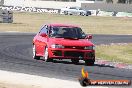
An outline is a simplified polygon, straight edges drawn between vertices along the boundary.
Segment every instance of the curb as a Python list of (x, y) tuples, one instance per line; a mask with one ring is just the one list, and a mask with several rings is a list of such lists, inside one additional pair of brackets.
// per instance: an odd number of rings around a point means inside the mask
[(125, 69), (131, 69), (132, 71), (132, 65), (121, 63), (123, 62), (112, 62), (107, 60), (103, 60), (97, 59), (95, 63), (100, 65), (111, 66), (116, 68)]

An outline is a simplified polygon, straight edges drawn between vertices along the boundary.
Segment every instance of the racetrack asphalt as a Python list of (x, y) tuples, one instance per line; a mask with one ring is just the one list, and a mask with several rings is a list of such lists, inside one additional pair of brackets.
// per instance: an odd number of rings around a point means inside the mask
[[(56, 60), (53, 62), (46, 62), (39, 60), (39, 61), (32, 59), (32, 40), (35, 34), (33, 33), (0, 33), (0, 70), (3, 70), (17, 72), (35, 75), (43, 76), (51, 78), (56, 78), (68, 80), (72, 80), (77, 81), (79, 77), (81, 74), (81, 68), (84, 67), (89, 73), (89, 78), (92, 79), (127, 79), (132, 80), (132, 70), (130, 69), (122, 69), (116, 68), (112, 66), (107, 66), (96, 64), (93, 66), (85, 66), (84, 63), (81, 63), (77, 65), (73, 64), (69, 61), (64, 61), (66, 60), (60, 61)], [(132, 43), (132, 35), (93, 35), (93, 41), (95, 45), (103, 44), (118, 43)]]

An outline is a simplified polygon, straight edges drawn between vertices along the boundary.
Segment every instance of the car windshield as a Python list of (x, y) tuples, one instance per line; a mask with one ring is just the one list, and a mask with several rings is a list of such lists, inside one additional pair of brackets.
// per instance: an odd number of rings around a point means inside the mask
[(81, 28), (77, 27), (52, 27), (50, 31), (50, 37), (62, 38), (75, 39), (84, 39), (86, 36), (84, 32), (83, 32)]

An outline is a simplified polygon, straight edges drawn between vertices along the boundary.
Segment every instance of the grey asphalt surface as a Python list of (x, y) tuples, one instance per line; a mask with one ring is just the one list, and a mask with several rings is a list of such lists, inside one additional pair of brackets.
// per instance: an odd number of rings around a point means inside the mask
[[(79, 77), (81, 74), (81, 69), (84, 65), (85, 71), (86, 69), (89, 73), (89, 78), (92, 79), (127, 79), (132, 80), (132, 70), (128, 69), (122, 69), (116, 68), (109, 66), (105, 66), (96, 64), (93, 66), (85, 66), (84, 63), (81, 63), (77, 65), (72, 64), (70, 61), (64, 61), (66, 60), (60, 61), (56, 60), (53, 62), (46, 62), (39, 60), (39, 61), (32, 59), (32, 42), (33, 36), (36, 34), (32, 33), (0, 33), (0, 70), (3, 70), (17, 72), (35, 75), (43, 76), (53, 78), (57, 78), (61, 79), (77, 81)], [(95, 45), (101, 44), (120, 43), (132, 43), (132, 35), (93, 35), (93, 41)]]

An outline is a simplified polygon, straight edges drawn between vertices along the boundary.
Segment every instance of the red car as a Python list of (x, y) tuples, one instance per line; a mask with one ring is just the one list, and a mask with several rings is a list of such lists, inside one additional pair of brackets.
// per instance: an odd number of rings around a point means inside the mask
[(84, 60), (87, 66), (88, 65), (93, 65), (95, 61), (95, 48), (94, 44), (90, 41), (88, 40), (92, 38), (92, 36), (91, 35), (87, 36), (82, 30), (80, 27), (71, 25), (61, 24), (46, 24), (48, 25), (44, 25), (34, 38), (33, 41), (33, 58), (39, 60), (41, 56), (46, 61), (52, 61), (54, 59), (71, 59), (72, 62), (76, 64), (79, 63), (79, 60)]

